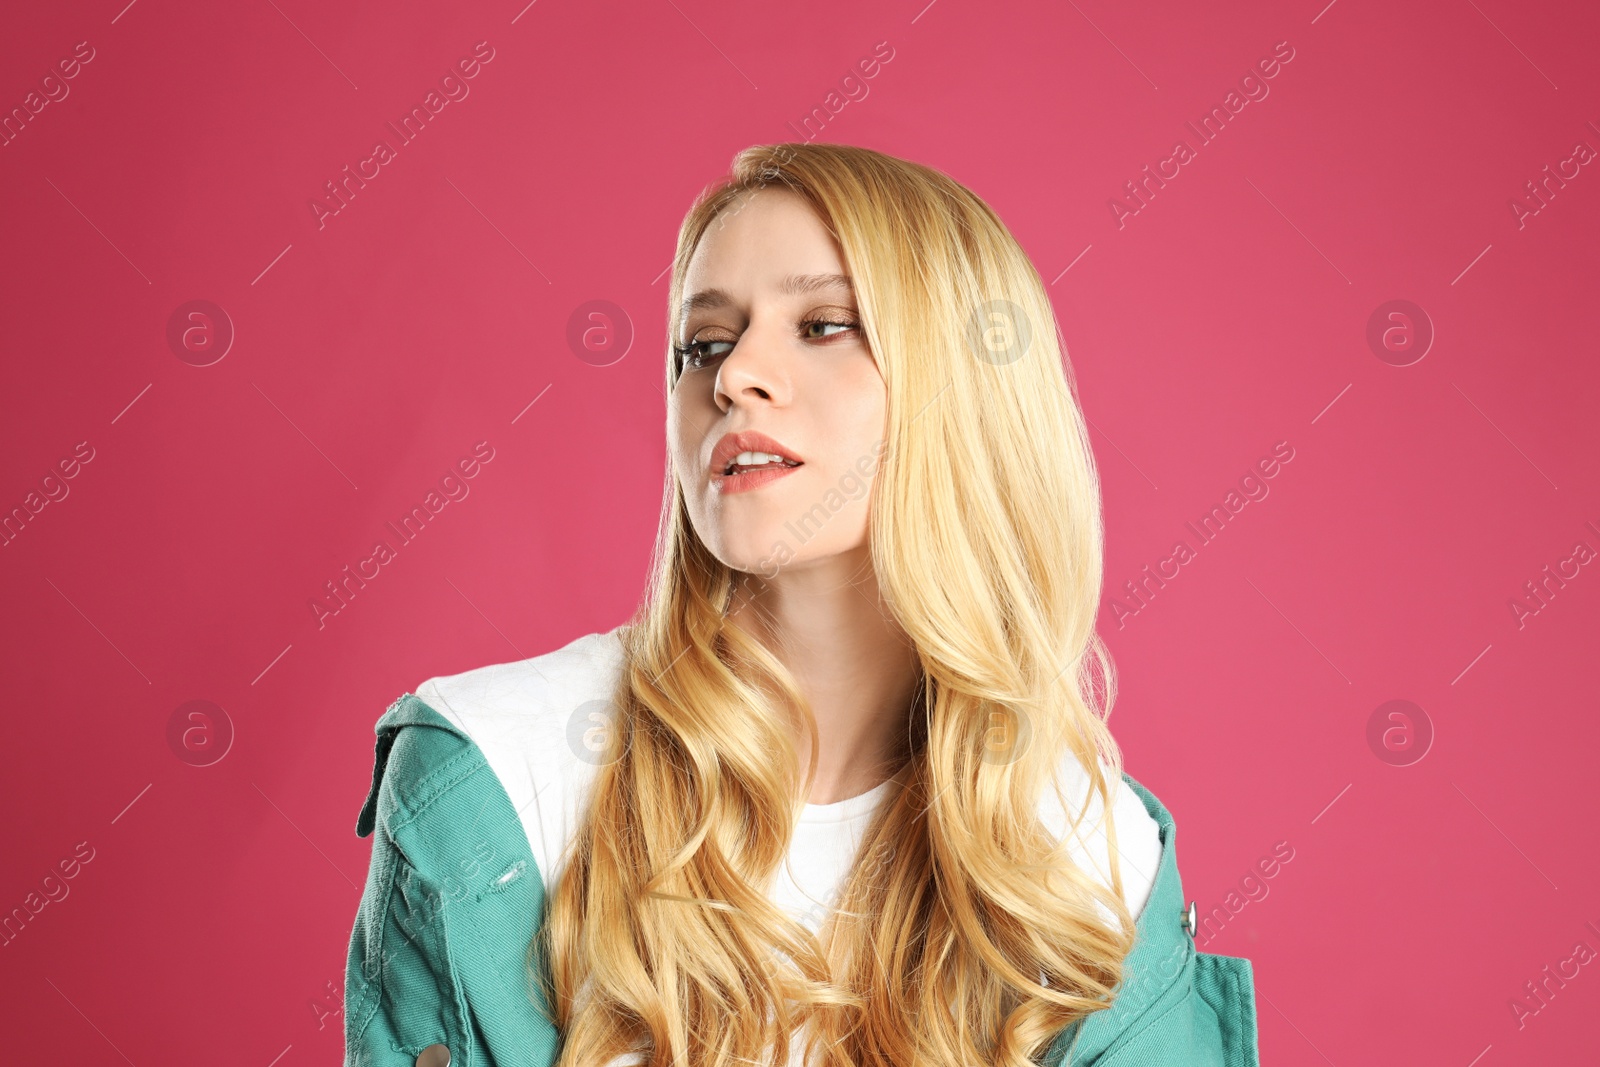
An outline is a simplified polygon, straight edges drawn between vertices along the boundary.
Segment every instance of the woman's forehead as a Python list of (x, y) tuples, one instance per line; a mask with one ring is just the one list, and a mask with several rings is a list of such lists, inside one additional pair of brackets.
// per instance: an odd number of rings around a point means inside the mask
[(700, 291), (713, 289), (735, 293), (778, 289), (795, 276), (825, 275), (842, 276), (846, 274), (838, 245), (822, 221), (802, 198), (789, 191), (763, 190), (725, 222), (712, 221), (701, 238), (686, 270), (684, 289), (687, 298)]

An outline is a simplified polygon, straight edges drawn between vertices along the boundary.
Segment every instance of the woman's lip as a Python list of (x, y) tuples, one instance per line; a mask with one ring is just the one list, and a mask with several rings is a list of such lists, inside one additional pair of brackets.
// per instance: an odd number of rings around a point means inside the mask
[(746, 451), (777, 454), (790, 461), (798, 463), (801, 458), (777, 440), (757, 430), (748, 429), (738, 432), (725, 434), (717, 442), (709, 458), (708, 467), (709, 473), (715, 476), (721, 476), (737, 456)]
[(764, 486), (800, 468), (804, 464), (798, 464), (791, 466), (771, 467), (750, 470), (729, 475), (712, 475), (711, 485), (714, 490), (724, 495), (747, 492)]

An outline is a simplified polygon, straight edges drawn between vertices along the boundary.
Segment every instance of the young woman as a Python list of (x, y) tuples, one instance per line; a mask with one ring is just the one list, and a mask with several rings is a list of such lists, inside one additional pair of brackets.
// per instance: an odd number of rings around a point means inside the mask
[(668, 477), (652, 587), (634, 621), (535, 658), (429, 679), (380, 718), (374, 780), (356, 832), (379, 832), (350, 948), (345, 1000), (346, 1064), (492, 1063), (564, 1067), (796, 1065), (1256, 1064), (1254, 995), (1249, 961), (1196, 952), (1193, 907), (1183, 908), (1171, 815), (1127, 774), (1104, 720), (1115, 694), (1111, 662), (1094, 628), (1103, 574), (1098, 478), (1051, 306), (1037, 273), (998, 217), (968, 189), (933, 169), (855, 146), (796, 144), (752, 147), (691, 209), (680, 230), (668, 302)]

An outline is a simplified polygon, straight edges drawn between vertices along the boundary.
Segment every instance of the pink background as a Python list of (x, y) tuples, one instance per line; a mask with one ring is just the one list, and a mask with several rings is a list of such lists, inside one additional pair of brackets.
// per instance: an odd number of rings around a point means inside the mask
[[(5, 229), (0, 510), (67, 493), (7, 532), (0, 562), (9, 696), (0, 909), (19, 908), (79, 846), (92, 857), (0, 952), (10, 1058), (74, 1064), (337, 1063), (339, 985), (370, 846), (352, 832), (371, 774), (374, 720), (426, 677), (538, 654), (625, 620), (639, 597), (661, 496), (665, 272), (682, 213), (742, 146), (785, 140), (876, 49), (891, 56), (812, 137), (873, 147), (945, 169), (999, 211), (1051, 286), (1106, 482), (1107, 602), (1101, 619), (1123, 686), (1112, 721), (1130, 770), (1175, 812), (1186, 895), (1216, 913), (1202, 948), (1254, 960), (1264, 1063), (1544, 1065), (1595, 1057), (1600, 964), (1574, 960), (1539, 1002), (1523, 986), (1600, 942), (1594, 657), (1600, 630), (1600, 377), (1594, 353), (1600, 166), (1562, 162), (1600, 147), (1594, 6), (1508, 3), (1125, 5), (654, 2), (339, 6), (287, 0), (238, 5), (107, 2), (13, 6), (0, 42), (0, 108), (18, 108), (80, 40), (94, 55), (0, 150)], [(483, 441), (494, 455), (433, 523), (319, 628), (312, 602)], [(322, 226), (309, 204), (483, 40), (494, 58)], [(224, 759), (203, 768), (179, 759), (168, 725), (190, 700), (211, 701), (234, 735)], [(1207, 145), (1189, 129), (1283, 41), (1294, 55)], [(1282, 441), (1293, 455), (1209, 544), (1189, 530)], [(1119, 226), (1109, 202), (1182, 138), (1196, 156)], [(218, 362), (203, 329), (173, 348), (168, 320), (193, 299), (220, 306), (236, 335)], [(568, 325), (597, 299), (622, 309), (611, 349), (573, 348)], [(1130, 617), (1125, 586), (1184, 539), (1195, 555)], [(1368, 345), (1368, 320), (1391, 299), (1417, 307), (1390, 347)], [(1392, 699), (1416, 708), (1388, 739), (1369, 742), (1369, 721)], [(1570, 176), (1541, 203), (1526, 190), (1547, 165)], [(1293, 854), (1263, 881), (1249, 876), (1275, 849)], [(1406, 343), (1405, 328), (1436, 335), (1420, 361)]]

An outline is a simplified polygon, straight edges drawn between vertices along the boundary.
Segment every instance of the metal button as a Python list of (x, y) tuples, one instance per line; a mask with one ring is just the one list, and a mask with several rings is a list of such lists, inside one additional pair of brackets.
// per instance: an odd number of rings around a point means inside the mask
[(424, 1049), (417, 1057), (415, 1061), (415, 1067), (449, 1067), (452, 1061), (449, 1049), (443, 1044), (434, 1044)]
[(1184, 928), (1192, 937), (1196, 936), (1197, 924), (1197, 911), (1195, 901), (1191, 900), (1182, 916), (1182, 924)]

